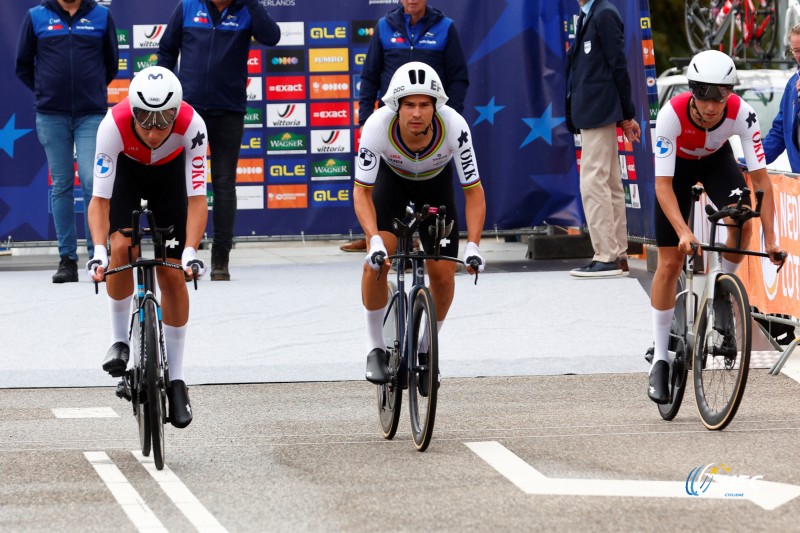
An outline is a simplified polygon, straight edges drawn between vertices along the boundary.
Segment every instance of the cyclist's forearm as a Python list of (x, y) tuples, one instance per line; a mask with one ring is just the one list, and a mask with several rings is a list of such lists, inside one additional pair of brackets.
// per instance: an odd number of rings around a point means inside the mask
[(198, 248), (204, 233), (207, 223), (208, 211), (205, 196), (191, 196), (188, 200), (188, 208), (186, 228), (186, 247)]
[(760, 221), (761, 221), (764, 240), (767, 245), (774, 244), (776, 241), (774, 229), (774, 217), (775, 209), (772, 182), (765, 168), (750, 172), (751, 179), (756, 191), (761, 190), (765, 193), (762, 199)]
[(484, 227), (486, 210), (484, 190), (481, 185), (465, 190), (465, 205), (468, 242), (473, 242), (476, 244), (480, 244), (481, 235)]
[(372, 190), (358, 185), (354, 186), (354, 207), (357, 218), (365, 235), (366, 240), (369, 241), (372, 236), (378, 234), (377, 221), (377, 217), (372, 196)]

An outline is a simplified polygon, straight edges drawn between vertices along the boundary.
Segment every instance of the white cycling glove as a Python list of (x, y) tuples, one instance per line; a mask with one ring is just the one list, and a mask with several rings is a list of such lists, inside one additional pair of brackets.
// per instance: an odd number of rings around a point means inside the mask
[(107, 268), (109, 262), (107, 248), (102, 245), (95, 245), (93, 258), (87, 262), (86, 269), (91, 279), (94, 275), (98, 267)]
[(205, 272), (205, 266), (203, 261), (198, 258), (196, 250), (191, 247), (185, 247), (182, 253), (181, 262), (183, 267), (188, 273), (192, 273), (192, 266), (197, 264), (198, 268), (196, 279), (201, 279)]
[(485, 261), (481, 255), (479, 248), (477, 244), (473, 242), (468, 242), (465, 248), (464, 253), (464, 262), (468, 267), (471, 260), (477, 260), (478, 264), (477, 272), (483, 272), (485, 265)]
[(374, 235), (370, 240), (370, 245), (368, 253), (365, 259), (366, 263), (374, 270), (379, 270), (384, 263), (384, 261), (388, 255), (386, 248), (380, 235)]

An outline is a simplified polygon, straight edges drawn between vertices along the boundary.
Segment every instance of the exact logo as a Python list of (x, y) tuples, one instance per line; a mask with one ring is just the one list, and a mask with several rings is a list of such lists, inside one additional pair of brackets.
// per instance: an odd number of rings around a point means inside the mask
[(269, 76), (267, 79), (267, 100), (298, 100), (305, 99), (306, 95), (306, 80), (305, 76), (287, 76), (277, 77)]

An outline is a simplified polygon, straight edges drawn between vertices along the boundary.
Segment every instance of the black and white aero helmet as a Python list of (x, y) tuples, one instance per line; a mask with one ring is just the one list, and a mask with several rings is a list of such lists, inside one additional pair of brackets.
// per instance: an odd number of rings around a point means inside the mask
[(145, 129), (150, 129), (154, 126), (160, 129), (167, 129), (177, 117), (181, 105), (183, 93), (180, 82), (173, 72), (163, 67), (157, 66), (151, 66), (140, 71), (132, 80), (129, 89), (129, 102), (136, 122)]
[(399, 109), (401, 99), (406, 96), (421, 94), (433, 97), (436, 101), (435, 106), (437, 111), (447, 102), (448, 98), (444, 91), (440, 78), (432, 67), (422, 62), (409, 62), (397, 69), (392, 78), (386, 93), (381, 100), (394, 112)]

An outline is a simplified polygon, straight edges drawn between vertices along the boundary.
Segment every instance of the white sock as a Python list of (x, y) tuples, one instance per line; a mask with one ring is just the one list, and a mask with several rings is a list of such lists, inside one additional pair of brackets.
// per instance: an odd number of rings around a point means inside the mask
[(169, 367), (169, 376), (170, 380), (180, 380), (185, 381), (184, 376), (182, 363), (183, 363), (184, 350), (187, 326), (175, 327), (163, 324), (164, 338), (167, 354), (167, 360)]
[(133, 294), (121, 300), (115, 300), (109, 297), (109, 305), (111, 316), (112, 344), (118, 342), (129, 343), (129, 330), (132, 316), (131, 305)]
[(653, 366), (651, 366), (651, 372), (656, 362), (661, 360), (669, 362), (668, 351), (669, 335), (672, 318), (674, 314), (674, 309), (662, 310), (651, 308), (655, 342), (654, 349), (654, 353)]
[(386, 349), (386, 342), (383, 336), (383, 320), (385, 313), (385, 309), (369, 310), (365, 308), (365, 313), (367, 321), (367, 331), (368, 353), (377, 348)]
[(735, 274), (739, 267), (741, 263), (735, 263), (726, 259), (725, 257), (722, 257), (721, 263), (721, 267), (722, 271), (726, 273)]

